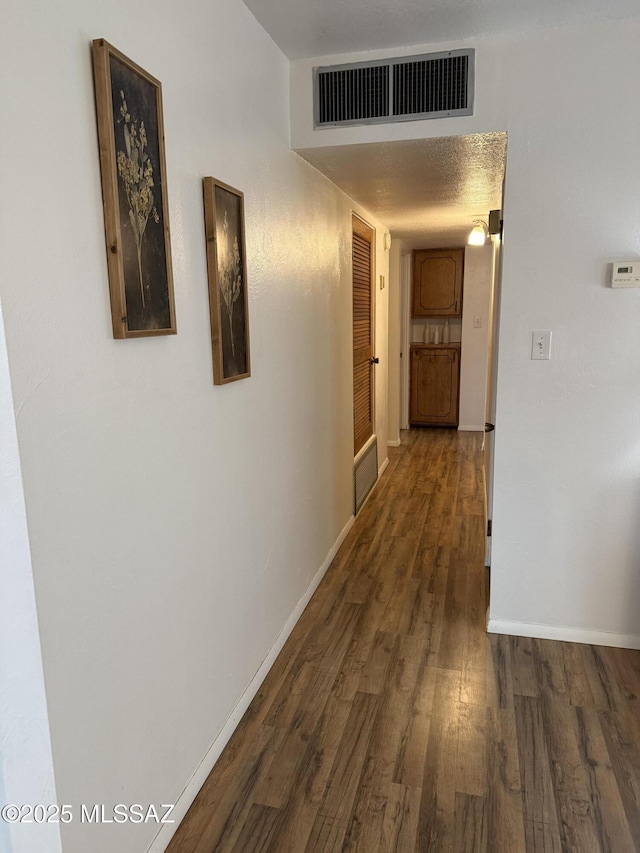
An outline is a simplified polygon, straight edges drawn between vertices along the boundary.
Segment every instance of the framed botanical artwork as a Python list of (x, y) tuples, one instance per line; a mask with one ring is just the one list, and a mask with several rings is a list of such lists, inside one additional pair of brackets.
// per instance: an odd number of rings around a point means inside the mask
[(214, 384), (224, 384), (250, 376), (249, 322), (245, 252), (244, 199), (243, 193), (211, 177), (205, 177), (203, 181), (206, 243), (212, 344)]
[(107, 258), (113, 332), (115, 339), (176, 333), (170, 245), (161, 83), (103, 39), (96, 39), (92, 45)]

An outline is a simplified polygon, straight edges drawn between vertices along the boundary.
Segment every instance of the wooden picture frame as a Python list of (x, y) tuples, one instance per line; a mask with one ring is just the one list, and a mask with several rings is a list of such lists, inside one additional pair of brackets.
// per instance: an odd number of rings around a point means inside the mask
[(211, 177), (204, 177), (203, 183), (206, 246), (209, 292), (214, 384), (224, 384), (250, 376), (249, 321), (245, 249), (244, 206), (244, 196), (242, 192)]
[(171, 260), (161, 83), (102, 38), (92, 42), (92, 49), (108, 272), (111, 305), (113, 336), (117, 339), (172, 334), (176, 333), (175, 310)]

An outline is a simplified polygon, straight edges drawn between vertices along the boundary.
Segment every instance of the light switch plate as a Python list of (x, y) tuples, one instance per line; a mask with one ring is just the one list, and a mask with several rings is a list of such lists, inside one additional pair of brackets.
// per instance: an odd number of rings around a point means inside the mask
[(531, 360), (550, 360), (551, 356), (551, 331), (545, 330), (547, 331), (534, 331), (532, 334), (532, 341)]

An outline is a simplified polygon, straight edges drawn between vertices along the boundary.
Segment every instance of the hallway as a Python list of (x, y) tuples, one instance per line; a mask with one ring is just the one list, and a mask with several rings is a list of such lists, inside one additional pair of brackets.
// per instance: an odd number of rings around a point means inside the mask
[(581, 853), (640, 851), (640, 652), (485, 634), (488, 571), (484, 568), (481, 434), (427, 429), (406, 432), (386, 471), (168, 849), (168, 853), (272, 853), (460, 851), (575, 851)]

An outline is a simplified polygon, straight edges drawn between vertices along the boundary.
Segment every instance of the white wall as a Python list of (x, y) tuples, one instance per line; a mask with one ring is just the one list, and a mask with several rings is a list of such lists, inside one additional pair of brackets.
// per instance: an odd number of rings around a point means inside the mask
[[(493, 245), (489, 243), (482, 247), (466, 247), (464, 263), (464, 278), (460, 389), (459, 430), (483, 430), (485, 421), (487, 367), (490, 318), (491, 292), (493, 276)], [(477, 316), (480, 320), (480, 327), (474, 326), (474, 320)]]
[[(606, 287), (609, 260), (640, 257), (640, 113), (628, 107), (635, 102), (640, 71), (640, 18), (467, 42), (476, 48), (476, 115), (462, 118), (313, 132), (310, 109), (311, 67), (320, 64), (386, 55), (380, 52), (357, 56), (316, 58), (292, 64), (292, 145), (302, 147), (504, 130), (508, 131), (503, 282), (497, 402), (491, 608), (492, 629), (640, 646), (640, 337), (638, 333), (640, 290), (615, 291)], [(553, 330), (554, 351), (552, 361), (530, 361), (531, 333), (537, 329)], [(462, 46), (453, 43), (406, 48), (405, 54)]]
[[(2, 316), (0, 308), (0, 564), (2, 568), (0, 584), (0, 807), (9, 804), (52, 804), (57, 803), (49, 730), (22, 482)], [(5, 853), (55, 853), (61, 849), (58, 827), (55, 823), (30, 824), (5, 822), (0, 818), (0, 850)]]
[[(66, 0), (53, 6), (10, 0), (3, 9), (0, 51), (2, 119), (0, 170), (0, 276), (25, 492), (59, 802), (72, 803), (174, 803), (204, 757), (210, 764), (222, 745), (217, 736), (350, 519), (352, 511), (351, 201), (289, 149), (288, 62), (239, 0), (186, 0), (182, 3)], [(111, 334), (89, 40), (103, 36), (162, 80), (178, 336), (114, 341)], [(228, 386), (212, 386), (201, 176), (211, 174), (245, 191), (253, 377)], [(75, 822), (63, 828), (64, 853), (139, 853), (146, 850), (156, 829), (153, 825), (94, 826)], [(386, 358), (377, 371), (380, 460), (386, 456)], [(377, 304), (379, 346), (386, 351), (386, 288)], [(388, 274), (386, 254), (377, 246), (377, 273)]]

